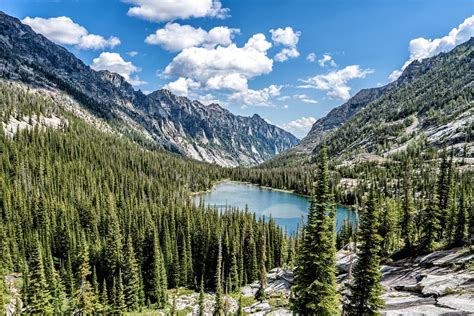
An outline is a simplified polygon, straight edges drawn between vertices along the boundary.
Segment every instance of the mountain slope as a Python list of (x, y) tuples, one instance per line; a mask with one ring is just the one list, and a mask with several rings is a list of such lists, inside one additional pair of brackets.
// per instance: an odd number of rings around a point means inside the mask
[(473, 118), (474, 38), (449, 52), (420, 61), (415, 61), (407, 67), (399, 79), (383, 87), (362, 90), (342, 105), (332, 110), (329, 114), (315, 122), (307, 136), (295, 147), (275, 157), (263, 165), (272, 166), (290, 164), (305, 158), (319, 148), (324, 139), (334, 155), (349, 158), (360, 153), (380, 154), (385, 156), (405, 148), (410, 142), (426, 139), (429, 145), (440, 147), (453, 145), (457, 147), (466, 145), (469, 156), (473, 154), (472, 135)]
[(276, 154), (294, 146), (298, 140), (291, 134), (266, 122), (258, 116), (248, 117), (236, 116), (216, 104), (207, 106), (195, 101), (175, 96), (167, 90), (154, 91), (150, 96), (136, 90), (120, 75), (106, 71), (94, 71), (65, 49), (53, 43), (16, 19), (0, 12), (0, 78), (19, 81), (32, 86), (46, 88), (67, 93), (95, 116), (103, 119), (116, 131), (137, 141), (152, 143), (196, 159), (226, 166), (247, 165), (260, 163)]
[(466, 155), (472, 155), (474, 149), (472, 141), (474, 118), (474, 38), (450, 51), (421, 61), (415, 61), (404, 71), (395, 88), (387, 90), (377, 99), (370, 103), (347, 121), (344, 125), (328, 134), (327, 141), (331, 151), (336, 156), (352, 156), (359, 153), (369, 153), (386, 156), (404, 149), (411, 143), (421, 141), (432, 147), (452, 146), (459, 149), (466, 146)]

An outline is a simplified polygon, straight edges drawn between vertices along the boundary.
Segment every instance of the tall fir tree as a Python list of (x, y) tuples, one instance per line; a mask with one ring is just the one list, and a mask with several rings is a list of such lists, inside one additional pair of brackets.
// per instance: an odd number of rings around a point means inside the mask
[(198, 314), (200, 316), (205, 316), (205, 312), (204, 299), (205, 299), (204, 292), (204, 280), (201, 276), (200, 289), (198, 300), (198, 307), (199, 305)]
[(153, 255), (153, 294), (157, 304), (159, 308), (164, 308), (168, 301), (167, 292), (168, 287), (167, 282), (166, 270), (163, 256), (160, 249), (159, 242), (159, 238), (156, 233), (154, 238)]
[(298, 257), (291, 302), (292, 308), (295, 313), (305, 315), (339, 315), (339, 298), (336, 289), (336, 261), (334, 205), (330, 187), (327, 150), (324, 146), (319, 152), (317, 167), (317, 179), (313, 190), (307, 222), (304, 228), (304, 234), (298, 249)]
[(42, 246), (37, 235), (35, 235), (30, 256), (29, 265), (28, 297), (28, 311), (33, 314), (48, 313), (53, 313), (53, 307), (51, 303), (52, 299), (49, 291), (47, 282), (45, 277)]
[(452, 202), (452, 185), (454, 173), (453, 149), (449, 158), (446, 148), (442, 151), (441, 157), (441, 161), (439, 169), (439, 174), (437, 187), (438, 197), (438, 212), (439, 210), (438, 221), (441, 223), (445, 223), (445, 225), (440, 225), (438, 231), (438, 235), (437, 239), (440, 240), (444, 237), (447, 237), (448, 240), (450, 236), (444, 236), (444, 235), (449, 227), (449, 222), (452, 220), (449, 216), (449, 210)]
[(238, 249), (237, 248), (237, 243), (234, 241), (232, 244), (231, 252), (230, 257), (230, 267), (229, 278), (231, 285), (229, 290), (232, 292), (237, 292), (240, 287), (239, 274), (238, 270), (237, 253)]
[(454, 245), (459, 246), (463, 245), (466, 239), (467, 225), (467, 207), (465, 197), (464, 189), (461, 185), (461, 189), (460, 191), (456, 217), (455, 219), (456, 221), (454, 236), (454, 240), (453, 241)]
[(434, 185), (430, 185), (428, 188), (428, 199), (427, 204), (421, 211), (421, 236), (419, 244), (419, 249), (422, 253), (426, 253), (435, 250), (437, 238), (440, 224), (439, 205), (437, 199), (437, 195), (436, 190)]
[(107, 285), (106, 280), (104, 277), (102, 284), (100, 296), (101, 312), (105, 313), (105, 314), (109, 312), (109, 301)]
[(266, 252), (266, 237), (264, 227), (261, 228), (260, 245), (260, 261), (259, 282), (260, 286), (255, 295), (255, 299), (261, 302), (265, 300), (266, 298), (266, 294), (265, 289), (267, 285), (266, 264), (267, 259)]
[(220, 316), (224, 315), (223, 289), (222, 288), (222, 246), (221, 237), (219, 237), (218, 244), (218, 253), (216, 271), (215, 280), (216, 278), (216, 283), (215, 288), (216, 286), (215, 301), (213, 315), (216, 316)]
[(382, 239), (379, 233), (379, 214), (375, 191), (375, 181), (372, 181), (371, 187), (365, 211), (362, 216), (359, 233), (359, 244), (358, 259), (353, 270), (353, 280), (349, 287), (350, 291), (348, 304), (345, 308), (346, 315), (380, 315), (379, 310), (383, 305), (383, 300), (379, 297), (382, 293), (382, 287), (380, 283), (381, 274), (380, 269), (380, 244)]
[(407, 170), (405, 171), (403, 185), (403, 196), (402, 213), (400, 225), (401, 235), (404, 241), (405, 249), (409, 249), (413, 246), (415, 237), (415, 232), (414, 221), (415, 211), (413, 199), (412, 176), (412, 164), (410, 161), (408, 164)]
[(79, 255), (78, 260), (80, 264), (78, 274), (78, 283), (77, 290), (75, 296), (75, 312), (81, 315), (85, 315), (90, 314), (94, 311), (95, 307), (96, 299), (94, 291), (89, 280), (91, 273), (89, 261), (89, 255), (88, 246), (84, 235), (82, 235)]
[(112, 290), (112, 300), (113, 304), (112, 305), (112, 309), (113, 313), (118, 314), (123, 314), (126, 310), (124, 291), (122, 276), (121, 269), (119, 269), (117, 278), (113, 277)]
[(140, 275), (139, 266), (137, 262), (135, 253), (132, 241), (128, 236), (124, 258), (123, 280), (124, 284), (124, 295), (127, 308), (128, 311), (135, 311), (139, 309), (140, 305), (140, 289), (141, 291), (140, 282)]

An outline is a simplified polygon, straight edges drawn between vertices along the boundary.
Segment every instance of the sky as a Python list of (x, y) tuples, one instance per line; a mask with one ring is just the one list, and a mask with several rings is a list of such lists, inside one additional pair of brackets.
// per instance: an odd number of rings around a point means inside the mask
[(333, 108), (342, 104), (361, 89), (384, 85), (395, 79), (411, 61), (426, 58), (450, 49), (474, 36), (474, 0), (291, 0), (15, 0), (0, 0), (0, 10), (18, 18), (51, 40), (63, 46), (96, 70), (108, 69), (124, 76), (135, 88), (147, 93), (163, 88), (206, 104), (218, 103), (235, 114), (249, 116), (256, 113), (268, 121), (286, 129), (301, 138), (308, 132), (315, 120), (325, 115)]

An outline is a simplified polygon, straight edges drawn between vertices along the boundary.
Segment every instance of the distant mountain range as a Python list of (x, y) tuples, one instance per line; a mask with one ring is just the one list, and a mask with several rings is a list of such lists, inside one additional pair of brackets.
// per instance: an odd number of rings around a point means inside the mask
[(176, 96), (167, 90), (158, 90), (148, 95), (136, 90), (120, 75), (106, 71), (95, 71), (62, 47), (53, 43), (43, 36), (34, 32), (29, 26), (23, 24), (17, 19), (0, 12), (0, 78), (20, 82), (29, 86), (65, 93), (76, 101), (92, 115), (106, 122), (112, 130), (137, 142), (151, 143), (195, 159), (225, 166), (252, 165), (260, 163), (298, 144), (298, 139), (289, 132), (268, 123), (256, 114), (251, 117), (237, 116), (217, 104), (205, 105), (199, 102)]
[(333, 156), (345, 159), (351, 159), (360, 154), (370, 154), (365, 157), (377, 158), (371, 155), (384, 157), (406, 148), (411, 144), (422, 142), (431, 147), (441, 148), (446, 146), (465, 151), (466, 156), (472, 157), (474, 153), (474, 37), (470, 40), (456, 47), (452, 51), (419, 61), (412, 62), (397, 80), (382, 87), (361, 90), (356, 95), (340, 106), (335, 108), (324, 117), (316, 121), (307, 136), (296, 146), (272, 159), (268, 164), (279, 165), (298, 161), (318, 151), (323, 141), (327, 144)]

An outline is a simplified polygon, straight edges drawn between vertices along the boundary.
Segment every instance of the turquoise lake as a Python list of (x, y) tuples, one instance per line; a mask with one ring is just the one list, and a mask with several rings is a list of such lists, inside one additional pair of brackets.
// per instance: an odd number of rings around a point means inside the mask
[[(203, 199), (205, 205), (224, 210), (228, 207), (238, 208), (244, 210), (247, 205), (250, 212), (254, 212), (258, 216), (272, 217), (276, 222), (287, 230), (288, 234), (293, 234), (296, 230), (298, 225), (301, 221), (302, 217), (306, 218), (309, 206), (309, 200), (307, 197), (290, 193), (260, 187), (255, 185), (229, 181), (216, 184), (211, 191), (193, 196), (194, 203), (197, 204)], [(338, 231), (348, 213), (348, 208), (343, 206), (337, 206), (336, 217), (336, 228)]]

